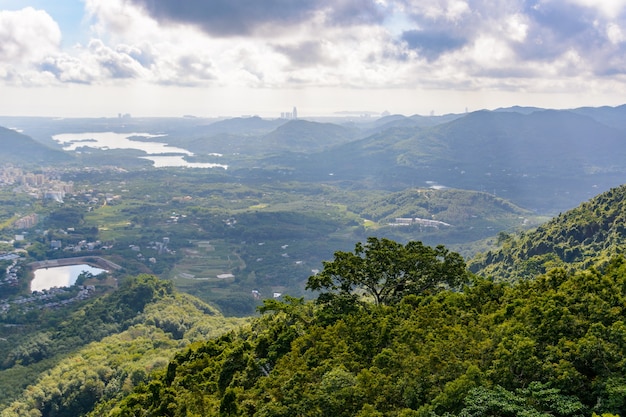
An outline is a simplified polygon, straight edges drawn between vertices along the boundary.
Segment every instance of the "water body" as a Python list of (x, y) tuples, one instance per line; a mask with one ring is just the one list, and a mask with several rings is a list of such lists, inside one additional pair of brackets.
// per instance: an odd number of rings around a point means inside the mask
[[(136, 149), (144, 152), (148, 155), (141, 158), (152, 160), (156, 167), (178, 167), (201, 168), (222, 168), (226, 169), (228, 165), (212, 163), (192, 163), (184, 160), (184, 156), (192, 156), (193, 153), (185, 149), (167, 145), (167, 143), (131, 140), (132, 137), (152, 138), (166, 136), (164, 135), (155, 135), (147, 133), (127, 133), (105, 132), (85, 132), (83, 133), (63, 133), (52, 136), (53, 139), (63, 146), (64, 151), (77, 151), (83, 147), (87, 147), (105, 150), (114, 149)], [(222, 156), (218, 154), (213, 154), (216, 156)]]
[(74, 285), (79, 275), (83, 272), (88, 272), (94, 275), (97, 275), (107, 271), (85, 264), (81, 264), (77, 265), (73, 265), (38, 269), (34, 271), (34, 277), (30, 285), (31, 292), (46, 290), (56, 287), (69, 287)]
[(151, 160), (156, 168), (163, 167), (177, 167), (200, 168), (222, 168), (226, 169), (228, 167), (226, 165), (213, 163), (196, 163), (185, 161), (182, 156), (160, 156), (146, 156), (140, 158)]

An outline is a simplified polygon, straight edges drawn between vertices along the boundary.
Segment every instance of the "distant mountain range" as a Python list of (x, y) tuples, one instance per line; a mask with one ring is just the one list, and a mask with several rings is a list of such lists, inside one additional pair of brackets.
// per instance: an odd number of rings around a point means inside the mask
[(278, 119), (273, 121), (269, 121), (258, 118), (247, 118), (245, 119), (233, 119), (215, 123), (179, 136), (178, 132), (172, 136), (173, 144), (184, 147), (196, 153), (202, 153), (215, 152), (229, 154), (236, 153), (260, 157), (284, 153), (304, 153), (319, 152), (333, 146), (350, 142), (359, 137), (359, 129), (331, 123), (322, 123), (299, 119), (295, 120)]
[(401, 189), (412, 186), (423, 186), (430, 182), (450, 187), (483, 191), (508, 199), (519, 205), (542, 212), (556, 211), (570, 208), (603, 190), (622, 184), (626, 175), (626, 130), (619, 128), (618, 123), (605, 124), (598, 120), (617, 121), (612, 116), (626, 109), (594, 110), (597, 114), (593, 117), (585, 114), (589, 110), (569, 111), (514, 109), (507, 111), (481, 111), (467, 114), (448, 122), (429, 127), (418, 126), (409, 119), (396, 118), (383, 126), (387, 127), (367, 137), (315, 154), (289, 159), (271, 158), (267, 163), (291, 165), (297, 178), (312, 180), (326, 180), (330, 174), (335, 181), (352, 181), (376, 188)]
[[(97, 129), (157, 133), (166, 135), (155, 139), (192, 151), (200, 158), (215, 153), (224, 154), (221, 162), (229, 165), (229, 173), (244, 175), (252, 169), (263, 170), (268, 178), (287, 171), (291, 180), (311, 182), (329, 182), (350, 187), (399, 191), (412, 187), (440, 186), (486, 192), (542, 214), (552, 215), (571, 208), (602, 191), (622, 184), (626, 177), (626, 105), (615, 107), (580, 108), (569, 110), (549, 110), (533, 107), (512, 107), (441, 116), (391, 115), (376, 120), (337, 118), (335, 122), (307, 120), (268, 119), (246, 117), (215, 121), (204, 119), (131, 119), (127, 120), (107, 119), (95, 121)], [(0, 140), (6, 141), (1, 157), (18, 162), (57, 162), (68, 158), (61, 153), (39, 145), (50, 143), (52, 134), (85, 129), (86, 122), (79, 119), (37, 119), (17, 121), (32, 124), (30, 131), (37, 132), (37, 142), (8, 129), (0, 130)], [(118, 161), (121, 165), (130, 162), (118, 153), (107, 159), (102, 152), (91, 163)]]
[(252, 117), (244, 117), (228, 119), (219, 121), (198, 127), (196, 132), (204, 135), (219, 134), (244, 135), (246, 136), (261, 135), (268, 133), (276, 129), (289, 121), (286, 119), (272, 119), (274, 120), (263, 119), (257, 116)]

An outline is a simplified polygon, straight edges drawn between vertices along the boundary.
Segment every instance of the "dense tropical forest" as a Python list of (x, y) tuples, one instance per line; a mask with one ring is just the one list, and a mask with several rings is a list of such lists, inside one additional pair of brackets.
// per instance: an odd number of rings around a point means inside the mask
[(618, 257), (602, 272), (592, 270), (570, 273), (557, 269), (530, 282), (513, 286), (477, 278), (461, 291), (442, 291), (408, 295), (390, 304), (358, 303), (339, 307), (330, 303), (305, 303), (298, 299), (290, 299), (283, 303), (270, 303), (263, 308), (265, 315), (244, 328), (213, 340), (194, 344), (178, 354), (154, 380), (144, 383), (124, 399), (101, 404), (91, 415), (129, 416), (138, 415), (200, 416), (205, 415), (244, 416), (581, 416), (596, 413), (624, 414), (626, 410), (624, 367), (626, 351), (626, 329), (624, 322), (626, 261)]
[(497, 238), (500, 247), (477, 256), (470, 263), (471, 270), (485, 276), (490, 276), (497, 280), (515, 281), (531, 278), (554, 267), (563, 267), (567, 269), (583, 269), (593, 266), (602, 267), (608, 263), (615, 254), (625, 254), (626, 233), (625, 224), (625, 188), (621, 186), (610, 190), (569, 211), (560, 214), (548, 222), (531, 231), (514, 234), (500, 232)]

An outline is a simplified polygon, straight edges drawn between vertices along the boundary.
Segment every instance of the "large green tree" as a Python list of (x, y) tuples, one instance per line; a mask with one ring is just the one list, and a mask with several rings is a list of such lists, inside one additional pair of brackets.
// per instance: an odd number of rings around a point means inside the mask
[(334, 260), (323, 262), (323, 271), (308, 278), (307, 289), (325, 291), (320, 298), (324, 299), (330, 294), (343, 298), (352, 298), (361, 291), (372, 297), (376, 304), (394, 304), (407, 295), (434, 292), (446, 287), (456, 287), (468, 280), (468, 274), (464, 260), (458, 253), (451, 252), (442, 245), (433, 248), (416, 241), (409, 242), (405, 245), (388, 239), (369, 237), (366, 244), (357, 243), (353, 252), (336, 251), (334, 255)]

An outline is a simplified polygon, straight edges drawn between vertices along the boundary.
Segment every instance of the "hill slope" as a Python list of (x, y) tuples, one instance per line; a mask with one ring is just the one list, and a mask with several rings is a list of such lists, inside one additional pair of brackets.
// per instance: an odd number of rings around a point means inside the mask
[(626, 105), (623, 105), (615, 107), (608, 107), (608, 106), (592, 108), (593, 107), (586, 107), (574, 109), (571, 111), (578, 114), (582, 114), (591, 117), (608, 126), (615, 127), (624, 131), (626, 131)]
[[(392, 229), (391, 235), (395, 239), (402, 237), (421, 241), (430, 245), (444, 244), (449, 245), (456, 244), (470, 240), (478, 240), (493, 236), (495, 230), (517, 230), (530, 227), (536, 223), (534, 214), (498, 197), (482, 192), (452, 189), (409, 189), (400, 192), (388, 194), (380, 198), (374, 198), (349, 207), (363, 218), (376, 222), (379, 228)], [(378, 233), (384, 232), (379, 229)]]
[(613, 255), (624, 254), (626, 246), (626, 185), (610, 190), (557, 217), (533, 231), (525, 233), (517, 237), (501, 235), (500, 239), (503, 244), (499, 250), (488, 252), (470, 262), (470, 270), (484, 276), (491, 276), (499, 280), (514, 280), (531, 278), (546, 271), (549, 267), (564, 266), (571, 268), (585, 268), (591, 266), (603, 267)]
[[(62, 322), (57, 324), (51, 319), (51, 311), (46, 316), (51, 323), (41, 323), (40, 329), (28, 335), (18, 334), (2, 345), (5, 360), (0, 371), (1, 390), (2, 394), (0, 405), (7, 406), (0, 415), (5, 416), (39, 415), (76, 416), (90, 411), (97, 401), (114, 398), (136, 385), (149, 379), (149, 374), (164, 368), (177, 350), (195, 341), (214, 337), (242, 323), (241, 319), (226, 319), (216, 310), (191, 296), (174, 292), (171, 283), (157, 280), (154, 276), (144, 275), (129, 279), (114, 293), (92, 301), (77, 310), (66, 315)], [(29, 328), (23, 326), (21, 334)]]
[(291, 120), (265, 135), (261, 138), (262, 146), (268, 150), (275, 151), (304, 152), (317, 152), (322, 150), (331, 146), (349, 142), (355, 138), (357, 132), (346, 127), (330, 123), (321, 123), (302, 120)]
[(284, 119), (275, 119), (273, 120), (263, 119), (257, 116), (252, 117), (244, 117), (228, 119), (216, 122), (203, 126), (197, 127), (196, 131), (205, 135), (218, 134), (228, 134), (248, 136), (256, 136), (268, 133), (288, 121)]
[(166, 415), (175, 417), (194, 415), (267, 416), (311, 415), (328, 417), (401, 416), (539, 416), (580, 417), (598, 413), (625, 413), (623, 366), (626, 362), (623, 319), (626, 312), (626, 264), (623, 259), (613, 262), (604, 275), (593, 271), (569, 274), (559, 270), (532, 282), (513, 287), (481, 280), (462, 292), (445, 291), (437, 295), (407, 296), (395, 305), (385, 306), (364, 305), (340, 308), (350, 300), (337, 300), (336, 308), (321, 309), (298, 300), (267, 305), (275, 312), (255, 320), (250, 327), (215, 340), (197, 344), (178, 354), (163, 373), (122, 400), (102, 405), (93, 416)]
[(49, 148), (36, 141), (30, 137), (22, 134), (10, 129), (0, 127), (0, 162), (16, 164), (47, 164), (62, 161), (69, 161), (72, 159), (70, 155), (63, 152)]

